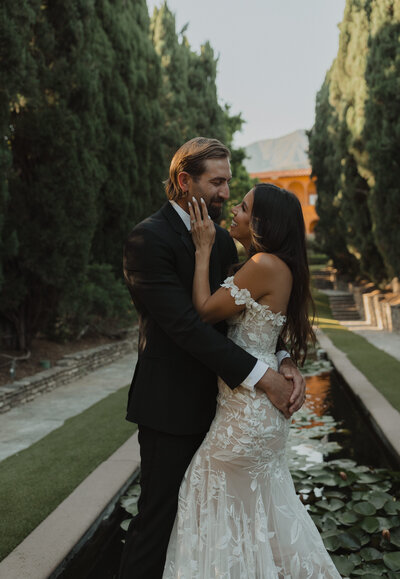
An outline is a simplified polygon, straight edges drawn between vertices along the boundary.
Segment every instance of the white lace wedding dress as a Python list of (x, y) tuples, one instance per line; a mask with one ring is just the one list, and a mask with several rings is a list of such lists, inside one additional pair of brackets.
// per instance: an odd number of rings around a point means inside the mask
[[(290, 424), (262, 392), (248, 390), (241, 386), (232, 391), (220, 378), (217, 411), (208, 433), (188, 468), (180, 488), (178, 511), (169, 544), (163, 579), (316, 579), (341, 578), (324, 547), (317, 529), (296, 494), (285, 458), (285, 447)], [(236, 343), (273, 368), (277, 368), (275, 352), (277, 340), (286, 317), (271, 312), (268, 306), (259, 304), (252, 299), (248, 290), (237, 288), (230, 276), (222, 285), (229, 289), (237, 304), (246, 304), (246, 309), (229, 320), (228, 336)]]

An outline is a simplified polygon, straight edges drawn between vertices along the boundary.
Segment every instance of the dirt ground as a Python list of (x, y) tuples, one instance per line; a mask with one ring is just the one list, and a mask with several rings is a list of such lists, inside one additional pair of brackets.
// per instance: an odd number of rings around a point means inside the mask
[[(75, 342), (67, 343), (58, 343), (39, 338), (33, 341), (31, 347), (31, 353), (29, 358), (25, 360), (17, 360), (14, 380), (21, 379), (41, 371), (46, 367), (46, 362), (49, 361), (51, 367), (60, 359), (65, 355), (92, 348), (111, 342), (110, 338), (99, 335), (94, 335), (90, 336), (85, 336), (81, 339)], [(10, 372), (11, 364), (11, 359), (5, 356), (11, 356), (17, 358), (24, 355), (20, 351), (2, 349), (0, 352), (0, 387), (12, 381)]]

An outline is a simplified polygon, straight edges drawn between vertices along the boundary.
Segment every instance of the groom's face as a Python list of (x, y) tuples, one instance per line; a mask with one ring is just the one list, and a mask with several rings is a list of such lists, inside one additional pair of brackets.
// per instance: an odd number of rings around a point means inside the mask
[(224, 202), (229, 198), (229, 183), (232, 177), (229, 158), (217, 158), (215, 159), (209, 159), (205, 161), (205, 169), (204, 173), (195, 179), (190, 177), (189, 181), (188, 196), (187, 198), (189, 202), (193, 196), (199, 201), (202, 196), (207, 206), (210, 217), (215, 220), (220, 216)]

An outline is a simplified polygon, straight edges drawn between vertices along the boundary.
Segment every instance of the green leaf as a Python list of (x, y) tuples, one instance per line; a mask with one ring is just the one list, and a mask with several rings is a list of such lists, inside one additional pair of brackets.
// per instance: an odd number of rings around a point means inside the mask
[(361, 502), (359, 503), (358, 503), (353, 506), (353, 510), (359, 514), (366, 516), (374, 515), (376, 513), (376, 509), (373, 504), (366, 502)]
[(380, 525), (378, 519), (374, 517), (365, 517), (362, 521), (360, 525), (363, 530), (370, 534), (374, 533), (379, 530)]
[(359, 517), (355, 513), (347, 511), (342, 513), (338, 513), (337, 517), (340, 522), (345, 525), (352, 525), (357, 521)]
[(381, 481), (383, 477), (381, 474), (377, 473), (363, 473), (358, 477), (358, 481), (364, 483), (372, 483), (376, 482)]
[(331, 557), (335, 566), (340, 574), (344, 576), (349, 576), (353, 570), (355, 566), (355, 564), (346, 556), (342, 555), (338, 555), (332, 554)]
[(349, 560), (353, 562), (356, 566), (360, 564), (362, 560), (362, 559), (360, 555), (355, 553), (351, 553), (349, 556)]
[(381, 552), (374, 548), (368, 547), (361, 549), (360, 554), (364, 561), (376, 561), (382, 559), (383, 555)]
[(338, 537), (339, 544), (344, 548), (353, 551), (359, 550), (362, 544), (359, 538), (357, 537), (352, 533), (348, 532), (343, 532), (345, 533), (341, 533)]
[(329, 511), (333, 512), (338, 510), (342, 508), (345, 504), (344, 502), (338, 499), (333, 499), (329, 501), (327, 500), (323, 500), (319, 501), (315, 504), (316, 506)]
[(400, 569), (400, 551), (385, 553), (383, 557), (383, 559), (385, 564), (390, 570), (395, 571), (399, 571)]
[(335, 551), (340, 547), (340, 543), (338, 538), (336, 534), (334, 534), (334, 535), (323, 538), (323, 541), (325, 546), (328, 551)]
[(390, 542), (394, 545), (398, 547), (400, 547), (400, 527), (397, 528), (391, 531), (391, 535)]
[(400, 513), (400, 503), (396, 501), (392, 500), (388, 501), (387, 501), (384, 507), (384, 509), (386, 513), (392, 515), (396, 515), (399, 511)]
[(378, 509), (382, 508), (387, 501), (392, 501), (392, 498), (390, 494), (385, 492), (375, 491), (371, 491), (367, 493), (364, 493), (363, 500), (370, 502)]
[(126, 519), (121, 522), (120, 526), (122, 530), (127, 531), (130, 523), (132, 519)]

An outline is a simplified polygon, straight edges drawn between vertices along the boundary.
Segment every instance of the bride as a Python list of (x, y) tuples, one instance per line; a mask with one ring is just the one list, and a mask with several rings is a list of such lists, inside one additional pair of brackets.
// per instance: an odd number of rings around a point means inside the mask
[[(274, 407), (263, 392), (239, 387), (232, 391), (220, 378), (216, 415), (206, 437), (190, 463), (180, 488), (178, 510), (169, 544), (163, 579), (324, 579), (340, 577), (324, 546), (317, 529), (296, 494), (285, 458), (285, 448), (290, 421)], [(248, 256), (247, 261), (211, 296), (209, 284), (209, 260), (216, 230), (203, 200), (198, 204), (194, 198), (190, 209), (193, 241), (196, 247), (196, 266), (193, 287), (193, 302), (202, 318), (210, 324), (227, 319), (230, 339), (277, 370), (275, 354), (277, 338), (281, 335), (290, 343), (292, 359), (302, 362), (307, 352), (307, 339), (313, 339), (313, 332), (308, 317), (308, 307), (311, 300), (305, 242), (304, 224), (300, 203), (292, 193), (268, 184), (259, 184), (246, 194), (241, 204), (234, 207), (230, 234), (244, 246)]]

